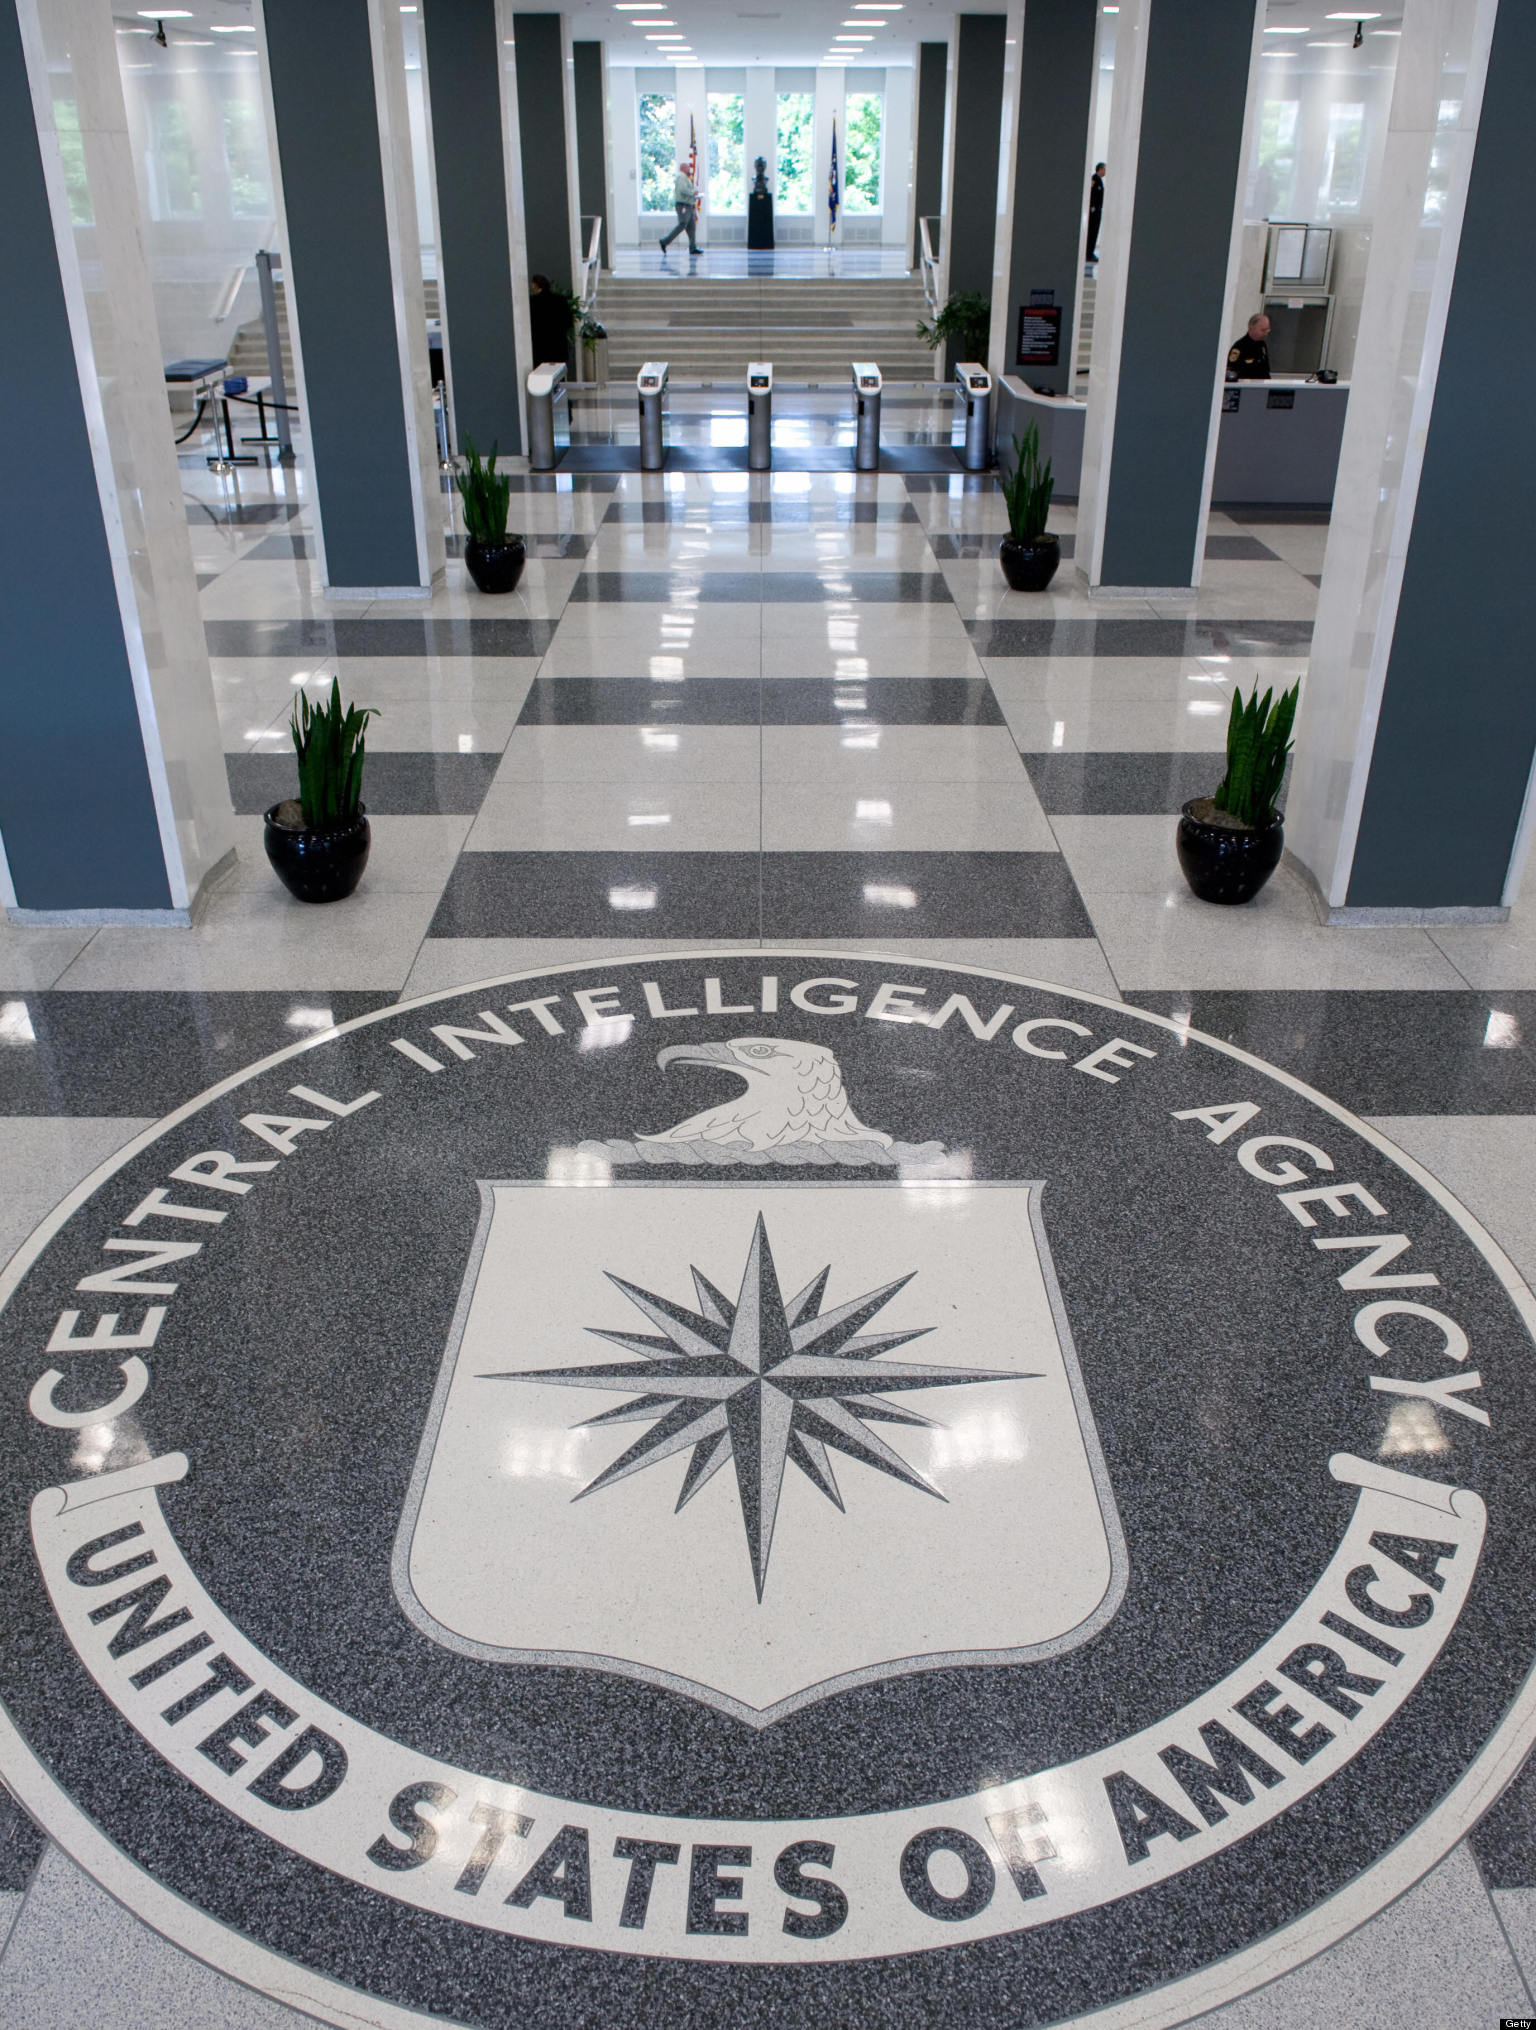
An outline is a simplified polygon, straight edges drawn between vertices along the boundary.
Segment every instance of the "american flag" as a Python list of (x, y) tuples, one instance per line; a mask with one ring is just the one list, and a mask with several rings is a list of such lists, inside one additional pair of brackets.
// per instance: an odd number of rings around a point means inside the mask
[(690, 114), (690, 145), (687, 160), (687, 173), (696, 190), (695, 207), (697, 212), (702, 213), (704, 206), (704, 197), (698, 181), (698, 158), (694, 116)]
[(837, 224), (840, 200), (836, 120), (834, 115), (832, 130), (831, 161), (828, 190), (829, 229), (834, 232)]

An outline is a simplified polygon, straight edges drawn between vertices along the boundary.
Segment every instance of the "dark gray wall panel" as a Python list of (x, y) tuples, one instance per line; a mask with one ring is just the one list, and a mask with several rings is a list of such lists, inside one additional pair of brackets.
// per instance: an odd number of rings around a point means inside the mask
[(947, 42), (924, 42), (920, 46), (917, 87), (914, 163), (914, 191), (915, 199), (913, 256), (914, 267), (920, 262), (920, 236), (917, 220), (924, 216), (939, 216), (942, 204), (948, 55)]
[(167, 909), (171, 903), (78, 379), (17, 17), (13, 6), (0, 10), (0, 268), (11, 282), (0, 295), (0, 433), (11, 475), (0, 493), (0, 609), (5, 615), (4, 674), (0, 681), (0, 827), (20, 907), (43, 910), (96, 908)]
[(328, 575), (337, 586), (410, 585), (420, 582), (412, 476), (392, 284), (367, 0), (267, 0), (264, 9), (288, 237), (291, 302), (297, 320)]
[[(1000, 15), (960, 15), (956, 56), (956, 110), (949, 212), (944, 225), (949, 238), (949, 289), (952, 294), (973, 291), (989, 299), (992, 293), (997, 191), (1007, 17)], [(951, 368), (960, 355), (951, 348), (948, 362)]]
[(606, 111), (603, 86), (602, 43), (580, 40), (572, 45), (576, 126), (579, 207), (581, 214), (603, 217), (601, 259), (603, 267), (610, 265), (606, 143)]
[(1143, 108), (1125, 302), (1124, 331), (1102, 561), (1103, 583), (1129, 585), (1189, 585), (1194, 565), (1214, 388), (1224, 335), (1221, 328), (1255, 14), (1245, 0), (1155, 0), (1149, 15)]
[[(1073, 320), (1085, 193), (1098, 0), (1030, 0), (1024, 16), (1008, 317), (1004, 356), (1004, 369), (1017, 370), (1031, 386), (1071, 393), (1076, 342)], [(1020, 307), (1029, 304), (1031, 291), (1051, 289), (1062, 312), (1058, 366), (1015, 368)]]
[(1498, 12), (1424, 462), (1347, 901), (1350, 907), (1498, 906), (1536, 750), (1536, 686), (1531, 673), (1531, 571), (1528, 504), (1536, 461), (1536, 410), (1519, 382), (1489, 386), (1488, 363), (1519, 360), (1536, 316), (1536, 268), (1510, 257), (1510, 196), (1528, 173), (1531, 81), (1536, 77), (1536, 7), (1505, 0)]
[(494, 0), (432, 0), (424, 16), (438, 199), (441, 275), (457, 437), (470, 439), (483, 454), (494, 444), (509, 454), (522, 450), (518, 402), (518, 367), (513, 330), (513, 288), (500, 84), (501, 53)]
[(558, 13), (517, 13), (515, 19), (517, 89), (524, 195), (526, 243), (529, 273), (546, 275), (557, 287), (569, 290), (573, 285), (569, 222), (570, 200), (566, 150), (566, 105), (562, 51), (561, 18)]

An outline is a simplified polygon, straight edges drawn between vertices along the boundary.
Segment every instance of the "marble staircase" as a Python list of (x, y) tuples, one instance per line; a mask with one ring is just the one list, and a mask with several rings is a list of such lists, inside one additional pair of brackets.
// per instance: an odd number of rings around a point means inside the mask
[(874, 358), (888, 381), (933, 380), (936, 358), (916, 335), (916, 324), (925, 314), (920, 281), (914, 277), (882, 279), (737, 279), (604, 277), (596, 313), (609, 334), (609, 370), (612, 381), (631, 379), (646, 359), (666, 358), (676, 383), (715, 383), (742, 380), (749, 359), (770, 359), (779, 383), (847, 384), (850, 360)]

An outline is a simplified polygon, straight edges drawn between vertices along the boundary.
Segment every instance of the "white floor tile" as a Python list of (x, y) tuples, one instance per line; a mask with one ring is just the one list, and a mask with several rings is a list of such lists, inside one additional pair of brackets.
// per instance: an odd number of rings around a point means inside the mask
[(761, 844), (766, 851), (818, 850), (884, 851), (1056, 851), (1054, 835), (1026, 776), (1022, 780), (914, 782), (885, 779), (874, 793), (854, 785), (764, 780)]
[(0, 2020), (11, 2030), (168, 2030), (307, 2030), (313, 2021), (213, 1971), (138, 1921), (52, 1844), (44, 1854), (0, 1960)]
[(1197, 2018), (1203, 2030), (1360, 2030), (1401, 2030), (1404, 2024), (1434, 2026), (1434, 2030), (1492, 2030), (1502, 2017), (1530, 2014), (1531, 1998), (1464, 1844), (1396, 1903), (1311, 1962), (1239, 2001)]
[(761, 948), (755, 940), (697, 939), (657, 940), (429, 939), (423, 945), (400, 997), (404, 999), (442, 989), (563, 964), (577, 964), (590, 960), (631, 958), (637, 955), (700, 951), (755, 951)]
[(749, 783), (689, 783), (682, 794), (625, 783), (545, 781), (501, 781), (490, 789), (465, 843), (467, 851), (757, 851), (762, 843), (758, 798)]
[(496, 775), (496, 784), (544, 782), (581, 783), (622, 783), (661, 791), (685, 784), (718, 783), (757, 784), (761, 774), (761, 734), (757, 726), (661, 726), (650, 727), (522, 726), (511, 740)]
[(873, 797), (884, 793), (883, 785), (927, 782), (963, 786), (984, 782), (1010, 784), (1034, 799), (1011, 736), (1003, 727), (886, 725), (867, 728), (768, 726), (762, 731), (762, 770), (764, 783), (833, 785)]
[(0, 1116), (0, 1260), (2, 1264), (72, 1187), (148, 1122), (126, 1117), (99, 1118), (61, 1115), (52, 1117)]
[(1202, 903), (1188, 890), (1174, 854), (1175, 819), (1162, 817), (1056, 817), (1052, 824), (1121, 989), (1173, 987), (1282, 988), (1456, 988), (1461, 980), (1423, 931), (1398, 929), (1346, 930), (1321, 924), (1302, 878), (1283, 866), (1253, 902), (1236, 908)]
[(223, 885), (192, 929), (103, 928), (56, 984), (63, 990), (154, 989), (208, 992), (296, 987), (398, 990), (409, 971), (437, 904), (438, 890), (401, 893), (371, 886), (367, 874), (354, 896), (328, 905), (307, 905), (291, 898), (272, 875), (268, 881)]
[(1509, 921), (1502, 925), (1437, 927), (1430, 932), (1436, 944), (1471, 986), (1491, 990), (1536, 988), (1536, 872), (1528, 871), (1524, 893), (1514, 904)]
[(1536, 1115), (1465, 1115), (1453, 1116), (1372, 1117), (1376, 1126), (1432, 1172), (1475, 1214), (1501, 1244), (1529, 1283), (1536, 1285)]
[[(94, 933), (93, 928), (13, 925), (0, 916), (0, 993), (49, 989), (74, 959), (84, 950)], [(21, 1019), (7, 1016), (0, 1005), (0, 1048), (7, 1040), (2, 1025)]]

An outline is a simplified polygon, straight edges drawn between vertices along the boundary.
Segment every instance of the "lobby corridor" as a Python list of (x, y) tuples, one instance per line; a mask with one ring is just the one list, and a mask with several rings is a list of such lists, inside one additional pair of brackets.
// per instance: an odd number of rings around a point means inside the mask
[[(223, 480), (184, 455), (181, 467), (238, 830), (238, 857), (187, 928), (0, 926), (0, 1253), (44, 1226), (34, 1283), (107, 1247), (158, 1240), (102, 1301), (172, 1307), (143, 1415), (22, 1435), (13, 1469), (45, 1488), (44, 1444), (122, 1477), (86, 1509), (33, 1507), (38, 1555), (95, 1677), (166, 1759), (141, 1768), (127, 1724), (81, 1739), (82, 1664), (40, 1661), (16, 1695), (107, 1835), (71, 1821), (103, 1889), (18, 1813), (0, 1827), (0, 2020), (11, 2030), (128, 2024), (279, 2030), (354, 1998), (352, 2021), (904, 2025), (1486, 2026), (1531, 2013), (1536, 1967), (1536, 1783), (1496, 1753), (1457, 1789), (1524, 1672), (1530, 1452), (1494, 1442), (1532, 1426), (1506, 1270), (1536, 1275), (1536, 907), (1507, 927), (1329, 928), (1289, 864), (1245, 910), (1195, 901), (1173, 857), (1176, 812), (1217, 784), (1232, 693), (1303, 679), (1327, 519), (1309, 511), (1212, 513), (1202, 590), (1183, 599), (1009, 593), (995, 559), (1005, 506), (991, 474), (514, 471), (512, 517), (530, 557), (516, 594), (484, 598), (465, 579), (452, 494), (447, 581), (427, 599), (344, 603), (321, 595), (303, 466)], [(360, 891), (322, 910), (289, 899), (264, 860), (261, 812), (294, 789), (288, 714), (339, 680), (345, 700), (376, 708), (363, 782), (374, 847)], [(1439, 1392), (1394, 1370), (1322, 1319), (1360, 1255), (1322, 1256), (1361, 1188), (1413, 1237), (1412, 1267), (1370, 1276), (1464, 1303), (1477, 1351)], [(107, 1648), (94, 1609), (144, 1536), (190, 1605)], [(1341, 1202), (1276, 1216), (1274, 1188), (1337, 1168)], [(1235, 1138), (1260, 1111), (1306, 1169)], [(1114, 1802), (1107, 1860), (1075, 1782)], [(505, 1946), (537, 1967), (513, 2017)], [(1415, 1702), (1394, 1674), (1432, 1670), (1450, 1685)], [(224, 1726), (263, 1670), (262, 1713)]]

